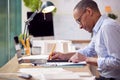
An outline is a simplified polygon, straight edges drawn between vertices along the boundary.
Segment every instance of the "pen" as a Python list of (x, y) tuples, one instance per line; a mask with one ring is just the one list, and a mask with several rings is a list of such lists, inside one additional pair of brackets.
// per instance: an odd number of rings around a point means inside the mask
[(51, 51), (49, 55), (48, 60), (51, 60), (52, 54), (53, 56), (53, 51), (55, 50), (56, 44), (54, 44)]
[(68, 62), (68, 60), (47, 60), (47, 62)]

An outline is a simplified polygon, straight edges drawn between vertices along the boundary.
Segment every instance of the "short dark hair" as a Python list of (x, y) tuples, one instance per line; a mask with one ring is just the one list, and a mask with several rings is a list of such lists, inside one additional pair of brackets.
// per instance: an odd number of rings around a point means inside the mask
[(94, 10), (95, 11), (99, 11), (99, 10), (98, 6), (96, 2), (92, 0), (83, 0), (79, 1), (77, 5), (76, 5), (74, 9), (82, 9), (83, 10), (87, 8), (88, 7)]

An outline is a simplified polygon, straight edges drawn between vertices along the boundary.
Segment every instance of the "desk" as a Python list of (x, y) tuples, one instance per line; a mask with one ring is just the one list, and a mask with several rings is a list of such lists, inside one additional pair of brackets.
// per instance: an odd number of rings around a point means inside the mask
[[(23, 63), (23, 64), (18, 64), (17, 57), (16, 56), (11, 59), (9, 62), (5, 65), (3, 67), (0, 68), (0, 73), (6, 73), (7, 74), (7, 73), (16, 73), (20, 68), (41, 68), (40, 66), (32, 66), (30, 63), (29, 64), (28, 63), (26, 64), (26, 63)], [(90, 73), (92, 75), (89, 69), (89, 65), (87, 65), (83, 67), (79, 67), (77, 68), (77, 67), (74, 68), (74, 67), (73, 68), (62, 68), (66, 70), (73, 71), (73, 72), (87, 72)], [(20, 78), (18, 78), (16, 75), (15, 77), (17, 80), (25, 80), (25, 79), (20, 79)], [(30, 80), (35, 80), (35, 79), (30, 79)], [(7, 79), (3, 79), (3, 80), (7, 80)], [(84, 80), (84, 79), (80, 79), (80, 80)], [(11, 78), (11, 76), (8, 77)], [(18, 79), (17, 78), (18, 78)], [(11, 79), (12, 80), (12, 79)], [(86, 79), (85, 79), (86, 80)]]

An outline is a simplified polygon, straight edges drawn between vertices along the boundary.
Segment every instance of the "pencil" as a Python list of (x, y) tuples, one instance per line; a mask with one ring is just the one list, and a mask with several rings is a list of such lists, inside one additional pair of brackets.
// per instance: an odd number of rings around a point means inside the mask
[(52, 54), (53, 56), (53, 51), (55, 50), (56, 46), (56, 44), (54, 44), (49, 55), (48, 60), (51, 60)]

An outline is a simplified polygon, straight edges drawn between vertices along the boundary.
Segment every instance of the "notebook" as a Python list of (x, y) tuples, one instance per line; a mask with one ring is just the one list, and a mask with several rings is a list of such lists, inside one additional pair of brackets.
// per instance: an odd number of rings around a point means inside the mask
[(68, 62), (68, 60), (48, 60), (48, 55), (32, 55), (28, 56), (24, 56), (20, 58), (19, 59), (19, 63), (31, 63), (36, 66), (41, 65), (39, 66), (44, 66), (45, 68), (45, 66), (49, 67), (54, 66), (59, 66), (57, 67), (61, 66), (59, 67), (66, 66), (85, 66), (86, 64), (86, 62), (84, 61), (78, 63)]

